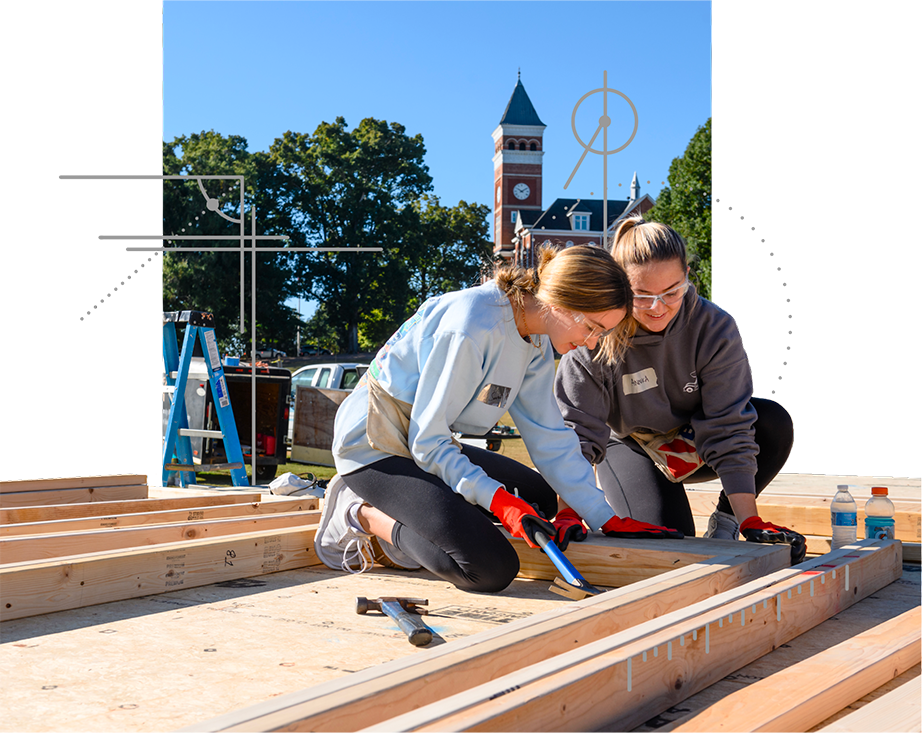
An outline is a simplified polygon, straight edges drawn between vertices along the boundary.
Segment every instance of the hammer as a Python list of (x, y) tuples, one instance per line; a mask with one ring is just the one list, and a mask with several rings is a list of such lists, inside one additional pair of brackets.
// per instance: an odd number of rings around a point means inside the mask
[(370, 610), (380, 611), (392, 618), (407, 635), (410, 643), (415, 646), (423, 646), (431, 642), (433, 633), (418, 616), (427, 614), (427, 609), (417, 607), (427, 605), (429, 600), (391, 597), (383, 597), (372, 600), (362, 597), (356, 597), (356, 614), (364, 614)]

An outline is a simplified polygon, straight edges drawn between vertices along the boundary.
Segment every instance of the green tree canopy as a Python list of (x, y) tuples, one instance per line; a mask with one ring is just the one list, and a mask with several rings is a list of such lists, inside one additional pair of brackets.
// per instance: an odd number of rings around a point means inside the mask
[(687, 244), (690, 263), (697, 276), (699, 292), (706, 298), (711, 298), (711, 118), (693, 135), (682, 157), (673, 159), (669, 169), (668, 186), (661, 191), (655, 206), (644, 215), (647, 220), (662, 222), (671, 226), (682, 235)]
[[(423, 301), (431, 296), (477, 283), (482, 269), (489, 264), (492, 246), (488, 238), (488, 207), (463, 201), (453, 207), (444, 207), (432, 193), (432, 181), (424, 161), (425, 149), (421, 135), (408, 136), (403, 125), (367, 118), (351, 131), (341, 116), (333, 123), (321, 123), (312, 135), (288, 131), (274, 142), (267, 153), (248, 153), (245, 139), (211, 132), (181, 137), (164, 146), (164, 173), (246, 175), (247, 207), (256, 201), (258, 234), (288, 235), (290, 247), (338, 248), (344, 251), (260, 255), (257, 261), (257, 329), (259, 340), (284, 346), (293, 342), (298, 316), (283, 302), (295, 294), (320, 302), (316, 315), (301, 331), (316, 343), (340, 351), (354, 352), (379, 346)], [(224, 325), (239, 319), (239, 255), (235, 253), (172, 254), (164, 268), (164, 307), (212, 310)], [(209, 196), (218, 198), (222, 214), (239, 219), (239, 190), (235, 182), (205, 181), (206, 196), (197, 182), (168, 183), (164, 188), (164, 233), (237, 233), (240, 227), (207, 210)], [(208, 229), (204, 232), (200, 218), (208, 211)], [(348, 251), (380, 246), (381, 252)], [(245, 270), (248, 303), (249, 263)], [(280, 246), (278, 241), (259, 246)]]
[[(177, 240), (167, 240), (166, 246), (177, 249), (164, 254), (163, 279), (163, 306), (165, 310), (201, 310), (215, 313), (216, 333), (223, 349), (246, 355), (250, 343), (251, 289), (251, 255), (234, 252), (180, 252), (184, 248), (233, 247), (237, 240)], [(256, 206), (258, 234), (276, 234), (285, 228), (286, 220), (279, 214), (273, 194), (277, 184), (277, 171), (266, 153), (248, 153), (246, 139), (239, 136), (227, 137), (211, 131), (177, 138), (163, 146), (164, 175), (214, 175), (244, 176), (246, 191), (244, 199), (244, 232), (250, 235), (252, 206)], [(237, 180), (164, 181), (163, 231), (165, 235), (236, 236), (241, 232), (239, 222), (241, 215), (240, 186)], [(291, 348), (297, 326), (297, 314), (283, 304), (295, 292), (291, 284), (287, 255), (262, 254), (257, 256), (256, 311), (258, 339), (263, 342)], [(245, 332), (239, 333), (241, 298), (241, 266), (243, 270), (243, 297)], [(261, 246), (280, 246), (282, 242), (260, 242)]]
[(323, 304), (316, 317), (334, 329), (338, 349), (351, 352), (380, 345), (425, 298), (474, 283), (491, 248), (487, 235), (487, 207), (461, 201), (456, 207), (446, 208), (431, 193), (433, 183), (423, 159), (426, 151), (421, 135), (408, 136), (403, 125), (367, 118), (350, 131), (341, 116), (333, 123), (322, 123), (311, 136), (289, 132), (274, 142), (269, 152), (286, 176), (299, 182), (299, 187), (288, 203), (299, 213), (300, 237), (307, 246), (352, 248), (382, 247), (381, 253), (349, 252), (326, 253), (299, 259), (295, 268), (305, 293)]
[(337, 330), (339, 348), (351, 352), (358, 351), (358, 329), (364, 315), (400, 299), (405, 281), (400, 255), (416, 223), (411, 204), (431, 189), (431, 178), (423, 161), (425, 149), (421, 135), (409, 137), (402, 125), (367, 118), (350, 132), (341, 116), (333, 124), (321, 123), (312, 136), (288, 132), (271, 146), (270, 154), (285, 178), (281, 198), (293, 228), (292, 237), (308, 246), (349, 249), (383, 247), (383, 252), (331, 252), (297, 258), (294, 269), (307, 295), (324, 303), (328, 320)]

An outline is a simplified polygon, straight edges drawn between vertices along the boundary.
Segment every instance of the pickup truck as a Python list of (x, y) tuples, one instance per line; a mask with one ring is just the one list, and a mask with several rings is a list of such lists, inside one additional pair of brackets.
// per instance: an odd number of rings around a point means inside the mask
[(314, 364), (302, 367), (297, 370), (292, 374), (288, 434), (288, 442), (292, 447), (293, 451), (292, 460), (296, 460), (294, 453), (294, 421), (297, 408), (296, 402), (298, 386), (351, 392), (370, 365), (363, 363), (343, 362), (345, 363), (330, 363)]

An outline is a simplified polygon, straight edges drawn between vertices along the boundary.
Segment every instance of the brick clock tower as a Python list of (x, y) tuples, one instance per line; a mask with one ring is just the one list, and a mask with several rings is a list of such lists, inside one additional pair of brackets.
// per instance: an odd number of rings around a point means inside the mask
[(517, 82), (498, 127), (493, 131), (495, 154), (493, 158), (494, 168), (494, 253), (508, 260), (514, 256), (513, 236), (516, 224), (515, 219), (517, 212), (532, 211), (542, 212), (542, 178), (543, 132), (546, 126), (540, 120), (523, 86), (519, 75)]

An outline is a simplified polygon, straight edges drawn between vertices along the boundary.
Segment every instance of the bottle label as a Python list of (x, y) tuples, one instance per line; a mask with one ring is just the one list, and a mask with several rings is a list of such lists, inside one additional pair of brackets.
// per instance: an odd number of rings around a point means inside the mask
[(832, 512), (832, 526), (842, 526), (857, 527), (857, 512)]
[(895, 523), (892, 518), (876, 517), (867, 517), (865, 524), (865, 537), (869, 539), (887, 540), (891, 540), (895, 538)]

